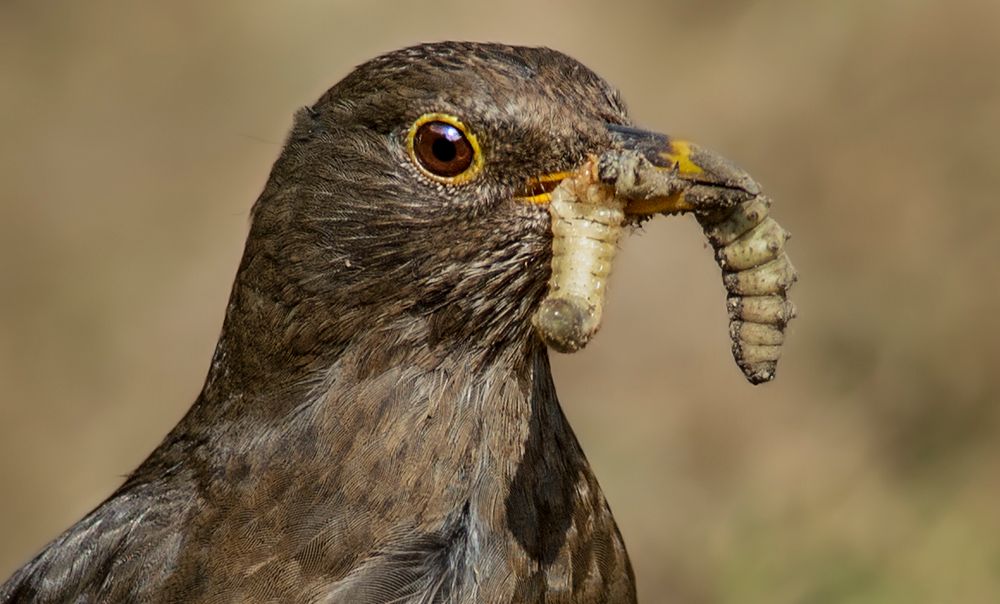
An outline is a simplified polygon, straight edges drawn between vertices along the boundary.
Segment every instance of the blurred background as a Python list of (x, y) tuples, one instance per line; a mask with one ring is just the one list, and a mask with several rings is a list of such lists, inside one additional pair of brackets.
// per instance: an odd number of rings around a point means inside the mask
[(826, 0), (475, 3), (336, 1), (136, 3), (4, 0), (0, 6), (0, 573), (3, 578), (110, 493), (179, 419), (202, 386), (248, 226), (248, 212), (277, 155), (295, 109), (311, 102), (358, 63), (384, 51), (427, 40), (470, 39), (554, 47), (580, 59), (621, 89), (637, 122), (719, 150), (751, 171), (776, 201), (772, 214), (795, 235), (788, 248), (802, 276), (792, 295), (799, 309), (775, 383), (749, 387), (730, 358), (723, 290), (714, 262), (693, 219), (659, 219), (625, 242), (612, 282), (604, 329), (585, 352), (553, 358), (561, 399), (613, 507), (630, 550), (643, 602), (971, 602), (1000, 602), (1000, 270), (1000, 166), (1000, 3), (986, 0)]

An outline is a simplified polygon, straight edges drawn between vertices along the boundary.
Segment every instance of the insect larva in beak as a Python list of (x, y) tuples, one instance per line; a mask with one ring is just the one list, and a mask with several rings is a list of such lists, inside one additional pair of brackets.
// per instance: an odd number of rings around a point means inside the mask
[[(723, 271), (723, 283), (728, 293), (727, 306), (734, 359), (750, 383), (757, 384), (773, 379), (783, 343), (785, 326), (796, 314), (785, 294), (798, 277), (783, 247), (790, 235), (768, 215), (770, 202), (747, 174), (717, 156), (700, 149), (688, 153), (686, 162), (702, 161), (683, 172), (677, 163), (656, 166), (649, 157), (660, 161), (665, 156), (628, 149), (612, 149), (585, 162), (553, 190), (549, 208), (552, 221), (553, 255), (549, 291), (532, 320), (546, 344), (561, 352), (574, 352), (584, 347), (600, 326), (606, 284), (626, 215), (637, 221), (656, 213), (672, 214), (692, 212), (696, 215)], [(663, 147), (669, 140), (652, 136), (638, 142)]]
[[(667, 214), (694, 212), (715, 252), (715, 257), (723, 272), (723, 283), (729, 295), (727, 302), (734, 359), (749, 381), (756, 384), (773, 379), (784, 338), (784, 327), (795, 315), (794, 306), (786, 300), (786, 291), (798, 278), (783, 248), (789, 234), (768, 215), (771, 201), (760, 194), (759, 186), (744, 172), (723, 159), (702, 149), (689, 153), (686, 159), (696, 166), (683, 174), (678, 163), (655, 166), (648, 158), (659, 161), (663, 155), (634, 153), (627, 151), (606, 153), (602, 160), (604, 181), (614, 186), (618, 195), (639, 202), (634, 206), (627, 206), (625, 210), (643, 216), (641, 208), (661, 208)], [(663, 144), (650, 137), (651, 144)], [(649, 201), (657, 199), (663, 202), (658, 205)]]
[(624, 218), (624, 200), (616, 197), (611, 189), (597, 182), (596, 158), (590, 158), (584, 165), (569, 176), (552, 192), (549, 208), (552, 224), (552, 262), (548, 293), (532, 319), (538, 333), (549, 346), (560, 352), (574, 352), (584, 347), (600, 326), (607, 280), (615, 256)]
[(750, 383), (759, 384), (773, 379), (784, 339), (784, 328), (795, 315), (795, 308), (786, 298), (786, 292), (797, 279), (797, 274), (783, 248), (790, 235), (767, 214), (771, 201), (761, 196), (756, 196), (721, 216), (703, 215), (699, 218), (716, 255), (717, 262), (723, 270), (723, 283), (730, 295), (727, 301), (734, 358)]

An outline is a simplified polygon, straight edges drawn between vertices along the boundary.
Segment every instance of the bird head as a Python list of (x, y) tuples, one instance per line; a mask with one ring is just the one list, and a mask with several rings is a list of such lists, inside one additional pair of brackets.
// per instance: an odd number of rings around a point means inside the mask
[[(392, 52), (361, 65), (310, 106), (298, 112), (292, 132), (253, 211), (253, 224), (227, 316), (221, 355), (227, 338), (243, 340), (229, 349), (269, 351), (243, 361), (259, 371), (297, 364), (304, 365), (335, 353), (356, 340), (381, 334), (386, 348), (416, 350), (468, 350), (481, 360), (504, 351), (539, 345), (529, 320), (545, 293), (552, 253), (550, 219), (547, 204), (551, 190), (589, 155), (624, 146), (637, 147), (680, 174), (708, 181), (725, 172), (688, 147), (671, 139), (632, 128), (619, 92), (579, 62), (553, 50), (477, 43), (437, 43)], [(670, 210), (662, 205), (639, 208), (639, 215)]]

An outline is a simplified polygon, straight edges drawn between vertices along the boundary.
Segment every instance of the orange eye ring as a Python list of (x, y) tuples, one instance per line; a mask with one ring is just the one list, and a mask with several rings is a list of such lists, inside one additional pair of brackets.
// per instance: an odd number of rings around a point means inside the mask
[(407, 146), (410, 157), (423, 173), (436, 181), (448, 184), (459, 184), (470, 181), (481, 170), (483, 161), (480, 148), (476, 138), (460, 120), (451, 115), (439, 113), (429, 113), (422, 116), (411, 126), (407, 138)]

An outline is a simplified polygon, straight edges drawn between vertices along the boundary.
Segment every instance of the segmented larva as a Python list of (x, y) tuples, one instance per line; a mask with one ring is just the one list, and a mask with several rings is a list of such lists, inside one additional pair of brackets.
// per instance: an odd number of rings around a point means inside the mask
[(612, 150), (597, 158), (592, 156), (553, 190), (549, 206), (552, 221), (553, 247), (552, 270), (547, 294), (532, 319), (538, 333), (549, 346), (561, 352), (574, 352), (585, 346), (600, 326), (606, 286), (627, 212), (642, 218), (653, 213), (695, 213), (714, 251), (723, 274), (734, 359), (748, 380), (755, 385), (773, 379), (787, 324), (795, 315), (795, 309), (785, 294), (798, 277), (783, 247), (790, 235), (768, 215), (770, 203), (751, 179), (739, 177), (734, 184), (686, 179), (675, 170), (654, 165), (643, 155), (633, 151)]
[(549, 206), (552, 223), (552, 262), (547, 294), (533, 318), (534, 325), (545, 343), (560, 352), (574, 352), (584, 347), (600, 326), (607, 280), (610, 273), (625, 218), (624, 209), (626, 200), (615, 195), (613, 189), (598, 182), (596, 158), (591, 157), (553, 190)]
[(730, 334), (734, 359), (748, 380), (755, 385), (773, 379), (784, 339), (784, 328), (795, 315), (795, 307), (786, 299), (786, 292), (798, 277), (783, 247), (789, 234), (768, 215), (771, 200), (759, 194), (759, 187), (742, 172), (716, 160), (717, 166), (729, 171), (730, 181), (714, 182), (710, 180), (699, 182), (697, 177), (687, 180), (672, 169), (655, 166), (640, 154), (626, 152), (606, 154), (601, 163), (603, 182), (613, 183), (619, 195), (635, 200), (674, 200), (664, 206), (667, 213), (694, 212), (715, 252), (716, 258), (723, 272), (723, 283), (728, 293), (727, 306), (730, 318)]
[(699, 214), (698, 218), (715, 253), (716, 259), (723, 272), (723, 284), (729, 295), (727, 299), (734, 359), (749, 381), (756, 385), (773, 379), (784, 339), (784, 330), (788, 322), (795, 317), (795, 307), (786, 297), (787, 291), (797, 279), (796, 272), (783, 248), (790, 235), (768, 215), (771, 200), (759, 194), (720, 215), (712, 212)]

